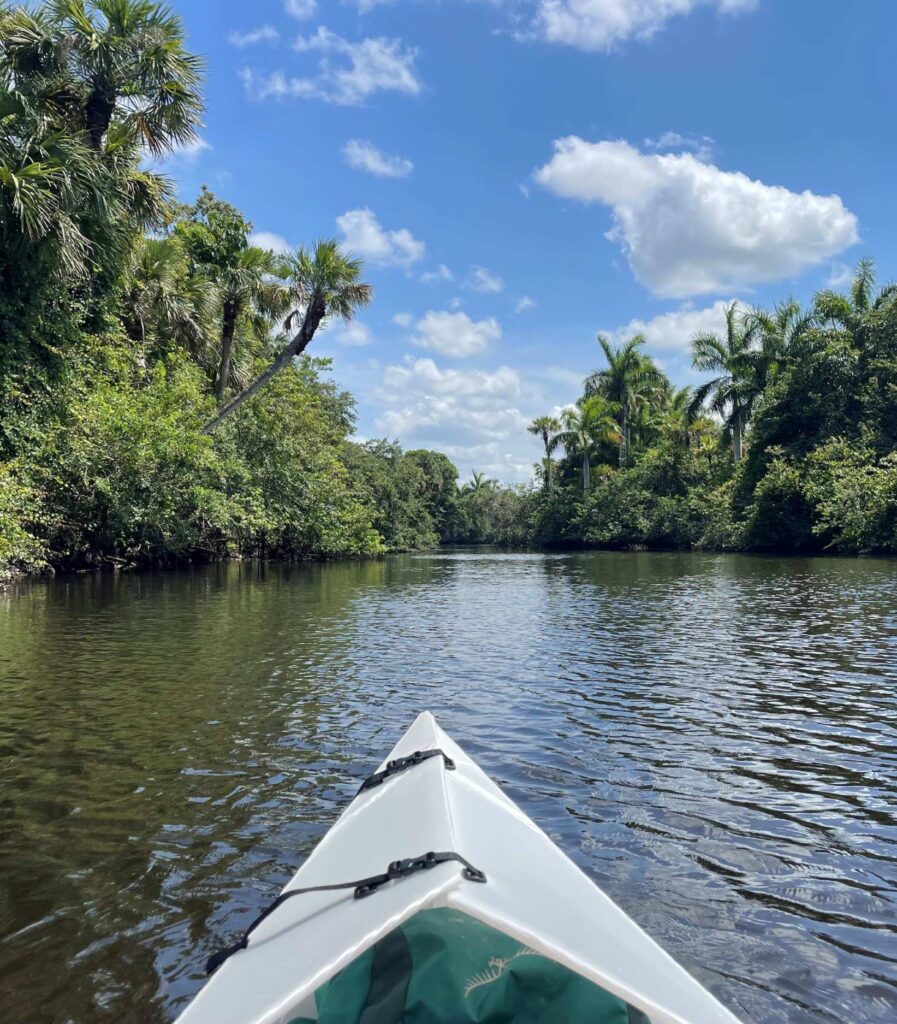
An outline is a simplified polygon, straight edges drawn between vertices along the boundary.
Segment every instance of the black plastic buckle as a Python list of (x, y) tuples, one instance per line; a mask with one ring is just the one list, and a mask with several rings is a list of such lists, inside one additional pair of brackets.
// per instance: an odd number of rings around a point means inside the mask
[(453, 760), (440, 749), (433, 749), (429, 750), (418, 750), (409, 755), (390, 760), (382, 771), (376, 772), (363, 782), (359, 789), (358, 794), (379, 785), (388, 778), (409, 768), (417, 765), (433, 757), (442, 756), (446, 770), (454, 770), (456, 766)]
[(469, 864), (465, 859), (456, 854), (436, 853), (431, 851), (421, 856), (399, 860), (390, 863), (385, 873), (368, 879), (356, 887), (354, 893), (355, 899), (362, 899), (378, 891), (382, 886), (391, 881), (407, 877), (420, 871), (428, 870), (440, 864), (458, 860), (464, 865), (462, 875), (466, 880), (482, 883), (487, 881), (485, 873)]

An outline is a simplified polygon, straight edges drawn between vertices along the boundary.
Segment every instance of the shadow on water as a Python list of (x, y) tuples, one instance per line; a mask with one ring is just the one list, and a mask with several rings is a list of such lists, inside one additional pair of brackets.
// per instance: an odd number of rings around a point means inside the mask
[(562, 847), (656, 938), (738, 1013), (758, 1024), (893, 1021), (897, 1014), (897, 571), (891, 562), (644, 553), (502, 554), (486, 551), (450, 551), (367, 563), (300, 566), (227, 565), (174, 574), (85, 577), (24, 586), (0, 596), (0, 998), (10, 1021), (158, 1023), (171, 1020), (202, 983), (201, 965), (209, 951), (246, 924), (288, 878), (355, 790), (356, 784), (421, 709), (428, 708)]

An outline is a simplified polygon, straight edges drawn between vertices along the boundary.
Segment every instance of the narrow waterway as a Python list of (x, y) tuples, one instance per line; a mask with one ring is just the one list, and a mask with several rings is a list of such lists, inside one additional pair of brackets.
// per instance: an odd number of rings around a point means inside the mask
[(640, 924), (740, 1016), (757, 1024), (854, 1024), (897, 1021), (897, 563), (883, 560), (782, 559), (686, 554), (515, 555), (486, 552), (445, 552), (366, 563), (293, 567), (228, 565), (181, 573), (88, 577), (22, 585), (0, 594), (0, 1008), (10, 1024), (157, 1024), (171, 1020), (201, 984), (205, 956), (236, 933), (290, 876), (367, 774), (421, 709), (429, 709), (496, 780)]

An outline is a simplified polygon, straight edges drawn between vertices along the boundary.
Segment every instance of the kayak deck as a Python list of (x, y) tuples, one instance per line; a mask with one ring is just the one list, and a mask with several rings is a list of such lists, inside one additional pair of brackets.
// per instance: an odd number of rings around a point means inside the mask
[[(455, 765), (450, 769), (443, 756), (432, 756), (388, 777), (354, 799), (283, 891), (374, 877), (393, 862), (435, 851), (454, 851), (486, 876), (485, 885), (470, 880), (457, 862), (449, 860), (382, 884), (372, 895), (357, 900), (351, 890), (305, 893), (283, 903), (253, 931), (247, 945), (222, 965), (179, 1019), (184, 1024), (284, 1024), (316, 1012), (324, 986), (352, 964), (357, 972), (366, 954), (423, 912), (440, 908), (471, 919), (517, 949), (523, 948), (587, 981), (657, 1024), (737, 1024), (736, 1018), (669, 956), (575, 866), (439, 727), (432, 715), (422, 713), (380, 767), (420, 751), (438, 750)], [(520, 956), (514, 964), (521, 969), (528, 956)]]

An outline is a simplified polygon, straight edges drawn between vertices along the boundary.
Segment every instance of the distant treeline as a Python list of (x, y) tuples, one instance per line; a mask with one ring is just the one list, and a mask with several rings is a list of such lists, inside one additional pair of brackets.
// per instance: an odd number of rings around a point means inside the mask
[(544, 445), (540, 490), (491, 488), (481, 539), (516, 545), (590, 545), (804, 552), (897, 553), (897, 286), (876, 287), (873, 263), (861, 260), (846, 294), (828, 290), (819, 292), (808, 310), (789, 300), (770, 310), (729, 307), (723, 335), (702, 334), (690, 339), (694, 367), (711, 376), (698, 388), (675, 389), (644, 351), (639, 335), (617, 348), (599, 337), (605, 364), (585, 380), (581, 399), (559, 417), (539, 417), (529, 427)]

